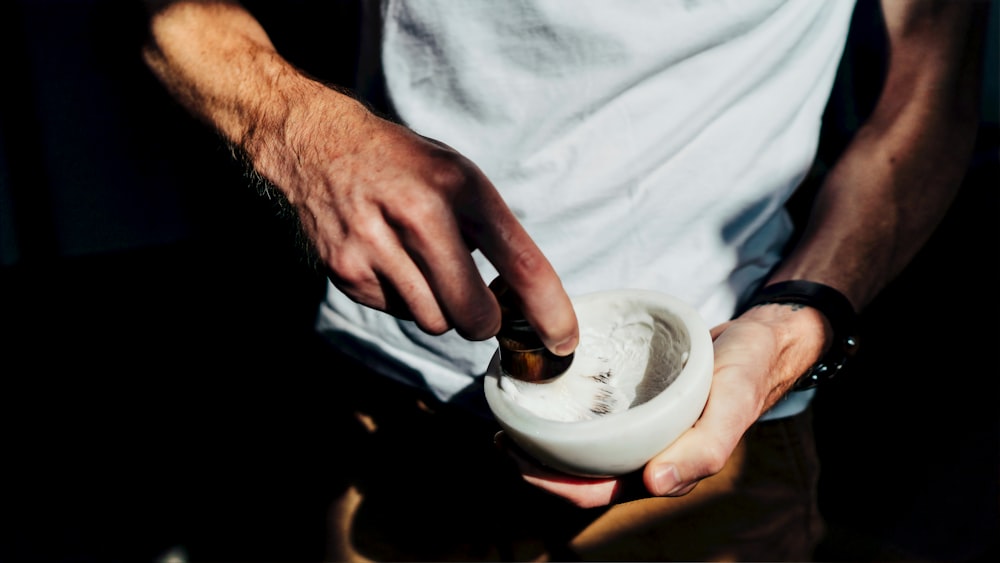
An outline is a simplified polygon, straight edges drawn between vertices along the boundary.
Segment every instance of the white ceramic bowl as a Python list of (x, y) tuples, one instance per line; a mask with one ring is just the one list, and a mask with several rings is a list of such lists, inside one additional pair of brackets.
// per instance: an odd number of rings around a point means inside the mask
[[(696, 310), (675, 297), (658, 292), (643, 290), (612, 290), (585, 295), (573, 299), (581, 330), (581, 340), (572, 364), (566, 373), (547, 383), (517, 382), (500, 373), (498, 352), (494, 355), (485, 377), (485, 395), (491, 409), (500, 425), (515, 443), (544, 464), (570, 474), (593, 477), (619, 475), (636, 470), (672, 443), (698, 420), (707, 400), (713, 372), (714, 356), (709, 330)], [(539, 400), (525, 401), (523, 391), (555, 392), (558, 387), (538, 388), (529, 386), (551, 386), (577, 382), (575, 388), (592, 395), (593, 382), (581, 378), (593, 374), (595, 357), (604, 362), (610, 355), (600, 348), (614, 341), (610, 334), (620, 335), (624, 331), (641, 338), (623, 347), (638, 355), (628, 360), (611, 360), (606, 369), (624, 382), (632, 380), (617, 411), (584, 419), (553, 419), (550, 412), (538, 410)], [(626, 370), (627, 363), (637, 375), (633, 378), (622, 375)], [(592, 399), (585, 397), (579, 400), (589, 405)]]

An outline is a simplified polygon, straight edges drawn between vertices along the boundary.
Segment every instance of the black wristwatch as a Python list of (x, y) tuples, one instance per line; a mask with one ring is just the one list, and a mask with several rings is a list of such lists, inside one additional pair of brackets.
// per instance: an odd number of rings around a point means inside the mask
[(810, 389), (832, 378), (842, 371), (848, 362), (857, 352), (859, 346), (858, 329), (858, 315), (847, 298), (837, 290), (824, 284), (802, 280), (791, 280), (779, 282), (766, 286), (759, 290), (741, 310), (740, 314), (755, 306), (772, 303), (791, 303), (805, 305), (819, 310), (829, 322), (834, 334), (833, 344), (824, 356), (800, 377), (793, 387), (793, 390)]

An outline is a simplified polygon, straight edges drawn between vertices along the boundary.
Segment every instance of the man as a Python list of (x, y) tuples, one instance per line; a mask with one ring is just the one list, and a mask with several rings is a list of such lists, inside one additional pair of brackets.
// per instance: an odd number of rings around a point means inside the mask
[[(151, 38), (145, 53), (150, 67), (186, 107), (218, 131), (293, 207), (332, 283), (317, 326), (342, 351), (383, 375), (429, 393), (438, 419), (451, 420), (450, 406), (477, 407), (476, 389), (500, 324), (499, 307), (486, 285), (498, 273), (523, 301), (525, 314), (552, 353), (573, 352), (580, 336), (569, 295), (627, 286), (663, 290), (693, 303), (714, 327), (716, 369), (708, 405), (697, 424), (635, 476), (587, 481), (554, 474), (512, 451), (529, 489), (506, 484), (504, 470), (427, 455), (425, 480), (452, 468), (444, 488), (482, 470), (497, 491), (475, 491), (474, 502), (453, 504), (504, 530), (478, 537), (458, 519), (446, 518), (433, 529), (418, 522), (422, 509), (391, 524), (368, 521), (363, 508), (393, 484), (392, 455), (359, 451), (364, 468), (386, 471), (383, 479), (368, 479), (338, 504), (337, 558), (441, 559), (448, 551), (421, 551), (420, 538), (438, 537), (462, 557), (690, 559), (806, 559), (823, 527), (815, 508), (815, 456), (809, 441), (809, 404), (813, 391), (797, 389), (818, 363), (831, 369), (851, 352), (851, 321), (911, 259), (941, 219), (958, 188), (974, 139), (984, 3), (891, 1), (883, 4), (890, 63), (879, 104), (819, 186), (808, 222), (797, 239), (784, 205), (808, 172), (815, 152), (821, 116), (850, 23), (852, 2), (761, 2), (727, 5), (526, 2), (517, 4), (389, 1), (368, 8), (367, 77), (384, 77), (390, 120), (371, 111), (362, 101), (313, 79), (279, 54), (252, 13), (231, 2), (151, 2)], [(375, 436), (404, 415), (365, 413)], [(434, 498), (453, 499), (465, 491), (443, 489)], [(417, 501), (399, 498), (396, 507), (406, 514)], [(421, 532), (407, 542), (402, 531), (409, 525)], [(491, 511), (507, 519), (485, 520)]]

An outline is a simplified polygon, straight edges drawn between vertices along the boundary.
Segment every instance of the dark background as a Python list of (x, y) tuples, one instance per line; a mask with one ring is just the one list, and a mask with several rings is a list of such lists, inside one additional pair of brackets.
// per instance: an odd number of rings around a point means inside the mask
[[(325, 502), (321, 471), (342, 454), (324, 449), (323, 404), (338, 388), (316, 369), (322, 353), (311, 331), (314, 311), (324, 280), (305, 262), (292, 222), (252, 185), (218, 139), (174, 104), (143, 66), (139, 50), (145, 31), (140, 3), (51, 0), (5, 2), (0, 9), (0, 37), (6, 62), (0, 128), (0, 472), (0, 561), (148, 561), (177, 543), (187, 545), (203, 560), (320, 560)], [(953, 208), (924, 251), (863, 315), (863, 347), (850, 372), (821, 390), (815, 406), (822, 466), (821, 503), (831, 528), (819, 558), (834, 561), (992, 561), (1000, 528), (998, 374), (992, 354), (998, 347), (998, 181), (997, 6), (993, 2), (981, 139), (965, 185)], [(357, 12), (354, 1), (249, 2), (284, 55), (315, 75), (339, 84), (352, 84)], [(877, 9), (863, 0), (830, 108), (818, 168), (831, 159), (871, 106), (884, 63)]]

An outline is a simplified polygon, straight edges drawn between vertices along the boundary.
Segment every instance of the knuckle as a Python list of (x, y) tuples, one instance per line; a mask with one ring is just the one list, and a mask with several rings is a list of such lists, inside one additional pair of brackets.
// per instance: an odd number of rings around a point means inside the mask
[(476, 341), (486, 340), (496, 335), (499, 330), (500, 324), (499, 312), (493, 308), (486, 306), (466, 306), (462, 311), (461, 318), (455, 320), (455, 327), (457, 332), (466, 339)]
[(715, 475), (722, 471), (728, 460), (730, 452), (719, 444), (707, 444), (703, 450), (704, 460), (699, 472), (699, 478), (703, 478)]
[(369, 284), (373, 279), (373, 273), (366, 260), (359, 253), (346, 249), (342, 249), (328, 257), (328, 265), (339, 286), (344, 287), (357, 291)]
[(350, 220), (349, 230), (350, 236), (354, 243), (365, 246), (376, 243), (384, 237), (385, 227), (383, 222), (380, 216), (376, 214), (359, 214)]
[(448, 194), (454, 194), (463, 190), (474, 178), (473, 171), (464, 159), (452, 153), (442, 151), (432, 162), (427, 181), (438, 191)]
[(537, 249), (531, 245), (531, 247), (519, 249), (512, 257), (508, 276), (512, 282), (521, 285), (529, 284), (535, 281), (548, 272), (547, 268), (548, 264)]
[(439, 199), (432, 197), (419, 197), (415, 194), (407, 194), (401, 198), (397, 212), (393, 214), (393, 222), (400, 228), (411, 233), (419, 233), (427, 226), (441, 221), (443, 210)]

